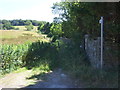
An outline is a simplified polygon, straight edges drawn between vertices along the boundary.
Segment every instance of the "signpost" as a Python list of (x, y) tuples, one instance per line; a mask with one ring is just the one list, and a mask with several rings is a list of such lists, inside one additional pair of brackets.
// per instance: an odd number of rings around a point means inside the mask
[(103, 66), (103, 15), (100, 20), (99, 19), (99, 23), (101, 24), (101, 70)]

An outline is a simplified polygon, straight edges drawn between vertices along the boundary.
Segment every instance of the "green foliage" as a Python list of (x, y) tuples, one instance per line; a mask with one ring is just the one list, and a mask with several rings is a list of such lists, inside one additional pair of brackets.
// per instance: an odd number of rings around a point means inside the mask
[(6, 30), (14, 29), (14, 28), (11, 24), (11, 23), (7, 21), (3, 21), (3, 24), (0, 25), (2, 27), (0, 28), (5, 30), (8, 29)]
[(38, 30), (42, 31), (42, 30), (44, 26), (44, 24), (40, 24), (38, 27)]
[(51, 33), (50, 32), (50, 28), (52, 24), (51, 24), (48, 22), (44, 23), (41, 23), (38, 28), (38, 30), (45, 34)]
[(33, 25), (31, 23), (30, 25), (26, 25), (25, 28), (27, 28), (28, 32), (29, 31), (33, 29)]
[(32, 24), (31, 21), (27, 20), (25, 23), (25, 25), (31, 25)]
[[(113, 41), (118, 42), (118, 35), (119, 29), (118, 31), (118, 26), (120, 26), (119, 22), (118, 18), (119, 19), (118, 11), (119, 11), (117, 7), (119, 7), (118, 3), (108, 3), (102, 2), (104, 3), (100, 3), (94, 2), (96, 3), (74, 2), (61, 2), (59, 3), (55, 3), (53, 7), (53, 11), (55, 14), (59, 14), (59, 17), (56, 17), (62, 21), (62, 27), (64, 34), (64, 36), (72, 38), (75, 40), (79, 37), (82, 39), (84, 36), (84, 34), (89, 34), (94, 38), (100, 36), (100, 26), (99, 21), (101, 16), (105, 17), (104, 18), (104, 26), (105, 40), (109, 40), (113, 42)], [(77, 32), (77, 37), (76, 35)]]
[(3, 27), (2, 29), (3, 25), (3, 24), (0, 23), (0, 29), (3, 30)]
[(50, 39), (53, 35), (51, 31), (50, 33), (48, 33), (47, 37), (50, 37)]
[(27, 28), (28, 32), (29, 31), (33, 29), (33, 25), (32, 25), (31, 21), (27, 20), (25, 23), (26, 26), (24, 27)]
[(57, 47), (49, 43), (37, 42), (33, 43), (31, 43), (33, 44), (29, 47), (28, 52), (25, 59), (26, 63), (26, 65), (25, 66), (29, 69), (34, 67), (38, 67), (42, 65), (48, 65), (50, 69), (52, 69), (56, 67), (57, 67), (58, 63), (57, 56), (57, 49), (54, 47)]
[(54, 42), (60, 37), (58, 35), (54, 35), (52, 38), (52, 42)]
[(62, 24), (58, 23), (52, 23), (49, 29), (50, 30), (47, 36), (50, 37), (52, 37), (52, 42), (54, 42), (61, 36), (62, 36), (63, 33), (62, 28)]
[[(18, 68), (18, 67), (22, 67), (24, 66), (28, 69), (33, 69), (33, 71), (35, 70), (34, 74), (35, 73), (38, 71), (38, 73), (41, 77), (41, 73), (40, 75), (39, 72), (45, 72), (59, 67), (63, 69), (63, 70), (67, 70), (72, 75), (79, 81), (79, 80), (83, 82), (84, 82), (85, 86), (88, 87), (117, 87), (118, 73), (114, 70), (103, 70), (102, 72), (99, 70), (95, 69), (91, 67), (89, 62), (83, 49), (71, 42), (71, 44), (66, 44), (62, 41), (57, 40), (54, 42), (48, 43), (40, 42), (40, 41), (32, 43), (20, 45), (2, 45), (0, 48), (0, 64), (1, 68), (0, 69), (1, 73), (4, 73), (9, 72)], [(38, 76), (34, 75), (33, 76), (29, 78), (38, 78)]]
[(38, 26), (42, 23), (47, 23), (45, 21), (41, 21), (33, 20), (25, 20), (19, 19), (16, 19), (12, 20), (0, 20), (0, 23), (5, 24), (5, 23), (9, 23), (13, 26), (23, 26), (31, 24), (35, 26)]
[(63, 34), (62, 29), (62, 25), (61, 24), (57, 24), (55, 23), (51, 26), (50, 31), (53, 35), (57, 35), (61, 36)]
[(13, 71), (14, 70), (15, 70), (20, 67), (24, 66), (25, 64), (23, 60), (23, 58), (25, 58), (26, 53), (28, 50), (29, 45), (28, 44), (25, 44), (21, 45), (1, 45), (0, 50), (0, 65), (1, 69), (0, 67), (0, 72), (4, 74), (4, 73)]
[(48, 67), (48, 65), (50, 69), (52, 69), (56, 67), (57, 67), (58, 62), (57, 59), (58, 54), (57, 53), (57, 49), (55, 45), (54, 44), (46, 43), (45, 43), (38, 41), (39, 42), (29, 43), (17, 45), (5, 45), (7, 44), (1, 45), (0, 50), (0, 74), (3, 74), (8, 73), (19, 68), (24, 67), (24, 66), (28, 68), (41, 67), (41, 65), (43, 65), (42, 67), (46, 66), (47, 64), (47, 67), (43, 69), (49, 68)]
[[(90, 88), (90, 87), (94, 88), (93, 87), (97, 88), (101, 87), (105, 88), (106, 87), (118, 87), (118, 73), (117, 69), (114, 68), (113, 70), (109, 69), (103, 69), (102, 71), (99, 69), (92, 68), (89, 61), (88, 60), (86, 54), (83, 49), (84, 48), (79, 48), (79, 46), (77, 46), (77, 45), (73, 43), (69, 44), (65, 44), (61, 41), (57, 41), (53, 43), (58, 47), (57, 51), (58, 49), (58, 53), (59, 67), (60, 67), (68, 72), (80, 82), (82, 81), (82, 83), (86, 86), (84, 87)], [(80, 86), (81, 86), (81, 84), (77, 85)], [(59, 42), (59, 44), (57, 43)]]
[(31, 21), (34, 26), (37, 26), (41, 23), (39, 21), (35, 20), (31, 20)]
[[(104, 39), (105, 41), (118, 42), (119, 32), (120, 23), (119, 14), (119, 8), (118, 8), (120, 5), (117, 5), (120, 3), (100, 3), (94, 2), (96, 3), (75, 2), (61, 2), (59, 3), (55, 3), (52, 8), (53, 8), (53, 10), (54, 14), (58, 14), (60, 16), (55, 18), (55, 22), (60, 22), (62, 25), (62, 29), (64, 33), (63, 36), (70, 38), (76, 42), (79, 43), (79, 42), (83, 43), (85, 33), (86, 34), (88, 34), (92, 36), (92, 38), (94, 38), (100, 36), (100, 26), (99, 21), (101, 16), (105, 17), (104, 18)], [(68, 46), (70, 45), (64, 46), (59, 48), (59, 58), (60, 60), (59, 65), (64, 69), (68, 71), (75, 77), (76, 77), (78, 81), (78, 77), (80, 81), (85, 82), (85, 87), (118, 87), (118, 74), (117, 70), (103, 70), (101, 71), (97, 69), (92, 68), (87, 60), (86, 55), (83, 50), (78, 49), (79, 47), (75, 45), (75, 46)], [(87, 63), (85, 63), (83, 62), (87, 61)]]

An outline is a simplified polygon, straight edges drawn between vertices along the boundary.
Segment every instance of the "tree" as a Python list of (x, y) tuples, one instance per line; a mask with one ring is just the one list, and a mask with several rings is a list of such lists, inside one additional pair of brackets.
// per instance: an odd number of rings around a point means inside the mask
[(3, 24), (0, 23), (0, 28), (2, 31), (3, 27)]
[(25, 28), (29, 31), (33, 29), (33, 25), (31, 23), (30, 25), (26, 25)]
[(14, 29), (14, 28), (9, 21), (5, 20), (3, 20), (2, 24), (3, 22), (2, 26), (4, 30), (7, 29), (7, 30)]
[(50, 28), (50, 32), (54, 35), (61, 36), (63, 33), (62, 28), (62, 24), (60, 24), (54, 23)]
[(48, 34), (50, 32), (50, 28), (52, 24), (52, 23), (47, 22), (45, 23), (44, 24), (43, 22), (39, 25), (38, 30), (45, 34)]
[(53, 12), (59, 14), (59, 17), (62, 21), (62, 28), (64, 32), (64, 35), (68, 37), (73, 38), (75, 40), (76, 40), (81, 37), (81, 40), (84, 36), (84, 34), (88, 34), (92, 36), (94, 38), (100, 36), (100, 26), (99, 22), (98, 22), (101, 16), (104, 16), (104, 21), (105, 19), (104, 26), (104, 33), (106, 33), (105, 35), (105, 39), (108, 39), (112, 41), (114, 40), (116, 41), (117, 39), (115, 40), (116, 36), (118, 36), (119, 30), (118, 28), (120, 25), (118, 22), (119, 22), (117, 19), (119, 15), (117, 13), (119, 5), (116, 3), (105, 3), (107, 2), (99, 3), (95, 2), (95, 3), (75, 2), (63, 2), (59, 3), (55, 3), (53, 7)]
[(31, 21), (34, 26), (38, 26), (39, 25), (39, 21), (33, 20)]
[(28, 19), (25, 23), (25, 25), (31, 25), (33, 23), (29, 20)]

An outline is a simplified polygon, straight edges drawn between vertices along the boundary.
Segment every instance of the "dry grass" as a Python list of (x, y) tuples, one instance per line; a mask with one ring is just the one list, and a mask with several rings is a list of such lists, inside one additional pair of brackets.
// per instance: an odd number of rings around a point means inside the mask
[(40, 40), (41, 41), (49, 42), (49, 40), (47, 37), (46, 39), (44, 34), (43, 36), (41, 33), (41, 35), (35, 32), (29, 31), (14, 30), (0, 30), (0, 44), (22, 44), (26, 42), (32, 42)]
[(28, 30), (24, 27), (26, 26), (14, 26), (15, 28), (19, 28), (19, 30)]
[[(19, 30), (28, 30), (24, 27), (26, 26), (14, 26), (15, 28), (19, 28)], [(32, 26), (34, 27), (33, 30), (33, 31), (37, 31), (38, 26)]]
[(0, 30), (0, 39), (7, 38), (16, 38), (22, 35), (22, 31), (12, 30)]
[(25, 36), (23, 35), (29, 34), (33, 36), (39, 36), (39, 34), (34, 32), (29, 31), (25, 31), (15, 30), (0, 30), (0, 37), (1, 39), (5, 38), (3, 39), (10, 38), (16, 38), (20, 36)]

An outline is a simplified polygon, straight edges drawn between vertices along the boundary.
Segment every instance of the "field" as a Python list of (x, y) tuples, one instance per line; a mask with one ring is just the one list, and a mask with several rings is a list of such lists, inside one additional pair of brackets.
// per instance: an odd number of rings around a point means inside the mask
[[(25, 26), (14, 26), (15, 28), (19, 28), (19, 30), (26, 30)], [(38, 26), (33, 26), (33, 31), (37, 31)]]
[(45, 39), (46, 35), (40, 34), (37, 33), (32, 31), (28, 31), (14, 30), (0, 30), (0, 44), (21, 44), (26, 42), (30, 42), (31, 40), (31, 42), (39, 40), (46, 41), (48, 42), (49, 40), (50, 39), (46, 38)]

